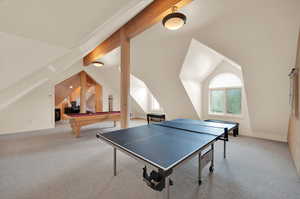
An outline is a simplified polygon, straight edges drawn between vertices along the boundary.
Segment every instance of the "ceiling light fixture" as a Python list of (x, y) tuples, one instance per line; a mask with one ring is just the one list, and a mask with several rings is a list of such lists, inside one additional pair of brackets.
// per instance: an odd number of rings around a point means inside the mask
[(68, 88), (72, 89), (74, 87), (72, 85)]
[(101, 67), (104, 66), (104, 63), (99, 61), (96, 61), (92, 62), (93, 66), (97, 67)]
[(163, 18), (162, 23), (164, 27), (170, 30), (176, 30), (182, 27), (186, 22), (186, 16), (184, 14), (177, 12), (177, 7), (175, 6), (173, 6), (172, 11), (173, 12), (167, 15)]

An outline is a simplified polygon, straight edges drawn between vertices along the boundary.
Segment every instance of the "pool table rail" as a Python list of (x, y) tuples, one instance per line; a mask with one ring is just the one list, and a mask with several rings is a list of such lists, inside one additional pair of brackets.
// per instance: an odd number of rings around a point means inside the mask
[(72, 130), (76, 137), (80, 137), (80, 131), (82, 126), (85, 126), (100, 122), (109, 121), (113, 121), (114, 123), (114, 128), (116, 125), (116, 121), (119, 121), (120, 119), (120, 113), (119, 111), (115, 111), (113, 112), (102, 112), (94, 113), (88, 114), (90, 113), (84, 114), (69, 114), (67, 115), (67, 119), (69, 119), (70, 127), (71, 125)]

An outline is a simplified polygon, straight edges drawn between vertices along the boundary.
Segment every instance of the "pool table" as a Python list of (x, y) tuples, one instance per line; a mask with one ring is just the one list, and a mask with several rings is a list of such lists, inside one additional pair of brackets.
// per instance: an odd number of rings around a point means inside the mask
[(116, 125), (116, 121), (119, 121), (120, 119), (120, 111), (112, 111), (110, 112), (105, 112), (87, 113), (83, 113), (65, 114), (67, 115), (67, 119), (69, 119), (69, 122), (75, 136), (78, 137), (80, 136), (80, 130), (82, 126), (84, 126), (100, 122), (107, 121), (113, 121), (114, 123), (114, 128)]

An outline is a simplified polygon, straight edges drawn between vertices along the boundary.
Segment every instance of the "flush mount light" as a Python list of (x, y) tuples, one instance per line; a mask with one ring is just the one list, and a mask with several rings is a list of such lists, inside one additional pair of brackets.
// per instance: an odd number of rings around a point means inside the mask
[(72, 85), (68, 88), (72, 89), (74, 87)]
[(186, 16), (184, 14), (177, 12), (177, 8), (175, 5), (172, 9), (172, 13), (167, 15), (163, 18), (162, 23), (164, 27), (170, 30), (176, 30), (182, 27), (186, 22)]
[(96, 61), (92, 62), (93, 66), (97, 67), (101, 67), (104, 66), (104, 63), (99, 61)]

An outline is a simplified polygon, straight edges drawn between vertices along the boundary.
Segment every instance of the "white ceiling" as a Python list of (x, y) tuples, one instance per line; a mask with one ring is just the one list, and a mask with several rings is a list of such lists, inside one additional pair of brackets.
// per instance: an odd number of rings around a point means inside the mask
[(128, 4), (133, 2), (136, 4), (141, 0), (69, 0), (20, 0), (4, 0), (0, 2), (0, 32), (4, 32), (17, 35), (22, 37), (29, 38), (45, 42), (50, 44), (68, 48), (78, 46), (79, 42), (87, 35), (92, 32)]
[(5, 33), (0, 33), (0, 82), (0, 90), (5, 88), (12, 84), (17, 82), (28, 75), (29, 75), (34, 71), (46, 66), (46, 64), (54, 60), (58, 57), (68, 52), (68, 50), (66, 49), (53, 46), (35, 40), (19, 37)]
[(98, 61), (102, 62), (104, 63), (104, 67), (119, 67), (120, 65), (120, 55), (121, 57), (120, 51), (120, 47), (117, 48), (108, 53), (104, 56), (97, 60)]

